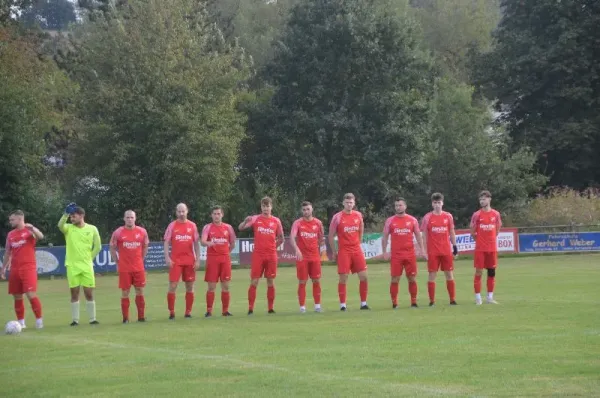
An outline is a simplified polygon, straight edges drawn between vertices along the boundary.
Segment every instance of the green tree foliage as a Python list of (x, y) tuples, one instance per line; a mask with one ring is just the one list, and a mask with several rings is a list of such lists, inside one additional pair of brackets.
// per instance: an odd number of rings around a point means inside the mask
[(15, 22), (18, 18), (19, 13), (31, 6), (34, 0), (0, 0), (0, 26), (10, 24)]
[(478, 207), (478, 194), (482, 189), (490, 190), (494, 197), (494, 205), (503, 210), (507, 210), (513, 204), (522, 202), (531, 192), (536, 192), (546, 180), (532, 170), (536, 159), (530, 152), (524, 149), (511, 153), (508, 148), (506, 135), (499, 129), (491, 129), (491, 113), (484, 108), (473, 103), (472, 99), (473, 89), (468, 85), (454, 82), (448, 79), (443, 79), (439, 81), (435, 104), (432, 139), (434, 146), (429, 163), (431, 167), (424, 189), (416, 191), (418, 195), (413, 199), (418, 208), (428, 212), (430, 208), (429, 194), (438, 191), (444, 193), (446, 200), (446, 208), (453, 213), (459, 225), (466, 226), (474, 209)]
[(67, 0), (35, 0), (32, 5), (24, 10), (19, 19), (26, 25), (31, 26), (38, 26), (43, 29), (48, 30), (62, 30), (68, 27), (69, 24), (76, 21), (75, 9), (73, 3)]
[(252, 56), (257, 67), (260, 68), (273, 58), (273, 44), (279, 37), (285, 25), (292, 6), (301, 0), (212, 0), (211, 5), (212, 12), (216, 17), (227, 38), (239, 38), (240, 45), (245, 48), (248, 54)]
[[(63, 124), (65, 116), (56, 104), (72, 94), (72, 86), (66, 77), (51, 60), (39, 54), (40, 36), (20, 33), (15, 29), (6, 27), (0, 29), (0, 213), (4, 219), (10, 211), (20, 208), (26, 211), (30, 220), (51, 234), (50, 225), (54, 225), (51, 212), (56, 210), (60, 195), (49, 178), (49, 167), (43, 163), (46, 154), (45, 133)], [(0, 233), (3, 239), (6, 232), (6, 224), (1, 222)]]
[(373, 204), (375, 211), (393, 190), (409, 187), (419, 181), (426, 172), (425, 156), (427, 132), (433, 88), (433, 76), (428, 59), (420, 51), (414, 38), (412, 21), (405, 16), (392, 12), (385, 1), (324, 1), (310, 0), (298, 4), (293, 10), (274, 59), (266, 68), (266, 78), (274, 87), (273, 96), (260, 97), (249, 110), (249, 132), (251, 136), (245, 149), (245, 166), (251, 173), (258, 172), (288, 192), (294, 192), (327, 208), (329, 217), (336, 208), (345, 190), (355, 192), (363, 203)]
[(469, 82), (472, 67), (471, 54), (490, 50), (492, 43), (492, 32), (497, 26), (501, 16), (499, 4), (499, 0), (463, 0), (459, 1), (437, 0), (412, 0), (413, 12), (420, 24), (425, 44), (435, 55), (439, 67), (446, 73), (465, 82)]
[(239, 93), (238, 84), (247, 76), (243, 49), (226, 45), (218, 29), (208, 21), (203, 3), (191, 0), (128, 1), (128, 8), (111, 10), (110, 18), (101, 17), (85, 25), (76, 35), (76, 54), (70, 67), (73, 76), (82, 88), (77, 109), (84, 126), (71, 163), (75, 197), (102, 216), (104, 233), (113, 228), (126, 208), (133, 208), (153, 237), (157, 238), (168, 222), (176, 204), (181, 201), (189, 203), (194, 215), (205, 214), (210, 205), (227, 198), (236, 175), (234, 168), (238, 157), (239, 144), (244, 135), (245, 117), (235, 109)]
[(499, 99), (498, 108), (502, 111), (515, 145), (528, 145), (537, 153), (540, 170), (549, 176), (551, 185), (567, 185), (577, 188), (600, 184), (600, 76), (600, 2), (592, 0), (567, 1), (547, 0), (534, 0), (512, 1), (504, 0), (502, 4), (504, 16), (495, 35), (496, 45), (491, 53), (485, 54), (481, 62), (482, 74), (480, 79), (491, 96)]

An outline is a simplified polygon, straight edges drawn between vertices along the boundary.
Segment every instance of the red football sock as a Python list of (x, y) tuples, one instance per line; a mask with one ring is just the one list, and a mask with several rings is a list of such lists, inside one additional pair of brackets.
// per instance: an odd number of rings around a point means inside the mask
[(143, 295), (136, 295), (135, 299), (136, 307), (137, 307), (138, 319), (144, 319), (145, 317), (145, 299)]
[(185, 299), (186, 303), (186, 307), (185, 314), (187, 315), (191, 314), (194, 301), (194, 293), (192, 292), (186, 292)]
[(30, 300), (30, 303), (33, 311), (35, 315), (36, 319), (38, 319), (42, 318), (42, 308), (40, 299), (36, 296)]
[(268, 286), (267, 291), (268, 308), (269, 310), (273, 310), (274, 309), (275, 293), (275, 286)]
[(482, 275), (477, 275), (477, 273), (474, 277), (474, 292), (477, 294), (481, 293), (481, 283)]
[(256, 286), (252, 285), (251, 284), (248, 290), (248, 294), (249, 310), (253, 310), (254, 308), (256, 297), (256, 290), (257, 290)]
[(23, 299), (22, 298), (14, 301), (14, 309), (16, 314), (17, 320), (23, 320), (25, 316), (25, 308)]
[(314, 303), (316, 304), (320, 304), (321, 302), (321, 287), (319, 282), (315, 282), (314, 284), (313, 282), (313, 293)]
[(122, 312), (123, 320), (128, 320), (129, 318), (129, 313), (130, 299), (128, 298), (122, 297), (121, 300), (121, 308)]
[(338, 293), (340, 304), (345, 304), (346, 302), (346, 284), (344, 284), (338, 283)]
[(168, 309), (171, 315), (174, 315), (175, 313), (175, 301), (176, 297), (175, 293), (169, 292), (167, 295)]
[(360, 281), (359, 284), (359, 288), (360, 298), (361, 302), (365, 302), (367, 301), (368, 289), (368, 281), (364, 280), (366, 281)]
[(487, 277), (487, 289), (488, 293), (492, 293), (494, 292), (495, 284), (495, 277)]
[(427, 287), (428, 285), (428, 291), (430, 302), (435, 302), (435, 296), (436, 282), (434, 281), (428, 281)]
[(408, 286), (411, 299), (411, 304), (416, 304), (417, 302), (418, 286), (416, 281), (411, 281), (413, 282), (409, 282)]
[(221, 294), (222, 310), (223, 313), (227, 313), (229, 309), (230, 298), (230, 294), (227, 290), (227, 292), (223, 292), (222, 290)]
[(390, 294), (393, 306), (398, 304), (399, 284), (398, 282), (392, 282), (390, 285)]
[(215, 294), (214, 291), (207, 291), (206, 295), (207, 311), (207, 312), (212, 313), (213, 309), (214, 302), (215, 298)]
[(302, 308), (303, 307), (305, 306), (306, 294), (306, 284), (299, 284), (298, 287), (298, 298), (299, 304)]
[(446, 282), (447, 290), (449, 295), (450, 301), (455, 301), (455, 281), (453, 280), (447, 280)]

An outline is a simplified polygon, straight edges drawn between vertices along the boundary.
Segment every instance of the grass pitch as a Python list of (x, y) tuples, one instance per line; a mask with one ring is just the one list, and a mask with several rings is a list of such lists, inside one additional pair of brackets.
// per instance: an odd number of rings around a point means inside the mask
[[(178, 319), (168, 322), (166, 304), (167, 274), (149, 274), (146, 298), (148, 323), (121, 325), (119, 292), (115, 275), (96, 278), (99, 327), (89, 327), (83, 301), (81, 326), (71, 329), (68, 287), (65, 280), (42, 280), (38, 288), (44, 309), (45, 330), (34, 330), (34, 319), (27, 303), (28, 328), (18, 336), (0, 336), (2, 363), (0, 371), (0, 397), (73, 397), (82, 395), (99, 397), (210, 396), (308, 396), (312, 397), (437, 396), (600, 396), (600, 255), (571, 256), (502, 258), (497, 277), (496, 298), (501, 305), (474, 306), (472, 291), (472, 268), (470, 260), (456, 262), (457, 307), (449, 307), (442, 275), (438, 278), (436, 307), (428, 308), (425, 265), (420, 263), (419, 288), (419, 309), (410, 309), (406, 281), (401, 280), (400, 310), (390, 309), (388, 265), (370, 264), (369, 311), (359, 311), (358, 280), (354, 277), (348, 287), (349, 312), (338, 311), (335, 267), (325, 267), (322, 281), (324, 314), (298, 313), (295, 268), (281, 268), (277, 281), (276, 315), (266, 315), (266, 284), (261, 280), (254, 317), (246, 317), (248, 269), (233, 272), (231, 318), (205, 318), (204, 282), (198, 283), (193, 320), (183, 319), (184, 296), (181, 285), (176, 304)], [(14, 320), (11, 296), (2, 296), (0, 320)], [(310, 283), (307, 287), (307, 309), (313, 309)], [(220, 296), (217, 292), (215, 313), (220, 313)], [(135, 320), (136, 309), (132, 299), (131, 312)]]

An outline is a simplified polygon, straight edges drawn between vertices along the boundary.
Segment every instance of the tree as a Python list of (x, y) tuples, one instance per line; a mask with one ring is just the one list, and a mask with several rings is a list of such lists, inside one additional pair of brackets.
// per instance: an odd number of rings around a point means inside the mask
[(497, 109), (502, 112), (502, 120), (506, 122), (515, 146), (529, 146), (536, 152), (539, 169), (550, 177), (550, 185), (568, 185), (578, 189), (600, 183), (600, 80), (600, 28), (600, 3), (592, 0), (568, 1), (544, 0), (525, 0), (517, 2), (504, 0), (502, 4), (504, 16), (495, 34), (496, 46), (490, 53), (484, 54), (481, 61), (482, 74), (478, 77), (489, 97), (498, 99)]
[(490, 51), (493, 40), (492, 32), (497, 26), (500, 20), (501, 14), (498, 0), (467, 0), (459, 1), (437, 0), (414, 0), (410, 2), (414, 8), (413, 12), (421, 26), (425, 43), (434, 54), (438, 62), (438, 66), (447, 74), (464, 82), (470, 82), (472, 64), (471, 59), (473, 54)]
[(246, 169), (250, 174), (258, 173), (288, 192), (293, 192), (326, 208), (330, 217), (338, 205), (345, 191), (357, 193), (361, 204), (376, 211), (391, 192), (409, 187), (419, 181), (426, 171), (424, 154), (433, 88), (433, 73), (428, 59), (419, 49), (413, 34), (414, 23), (404, 15), (399, 15), (384, 1), (325, 1), (309, 0), (294, 7), (273, 61), (266, 66), (265, 78), (274, 88), (267, 88), (248, 109), (250, 138), (244, 148)]
[[(61, 127), (64, 121), (65, 115), (55, 104), (72, 95), (73, 87), (67, 78), (52, 61), (39, 53), (41, 39), (37, 35), (20, 33), (17, 29), (10, 27), (0, 28), (0, 121), (0, 214), (4, 217), (11, 211), (20, 208), (26, 212), (30, 220), (51, 235), (56, 220), (50, 220), (59, 210), (60, 195), (53, 180), (49, 178), (48, 168), (43, 161), (46, 154), (45, 135), (54, 126)], [(0, 231), (0, 238), (4, 239), (6, 231), (3, 222)]]
[(211, 9), (224, 33), (229, 38), (239, 38), (240, 44), (255, 61), (257, 68), (264, 66), (273, 56), (273, 43), (279, 38), (287, 20), (291, 9), (300, 0), (212, 0)]
[(43, 29), (48, 30), (63, 30), (71, 23), (76, 21), (75, 9), (73, 3), (67, 0), (35, 0), (31, 6), (24, 10), (19, 19), (23, 23), (28, 26), (39, 26)]
[(0, 0), (0, 26), (7, 25), (16, 20), (21, 12), (26, 9), (31, 5), (34, 0)]
[(429, 196), (434, 192), (442, 192), (446, 198), (446, 207), (455, 217), (458, 225), (467, 226), (473, 209), (477, 207), (477, 195), (482, 189), (490, 190), (494, 197), (494, 205), (504, 211), (509, 211), (513, 205), (521, 203), (532, 193), (538, 191), (546, 180), (532, 169), (536, 158), (524, 148), (514, 153), (509, 151), (506, 135), (499, 128), (491, 129), (492, 116), (486, 107), (472, 103), (473, 90), (470, 86), (447, 79), (442, 79), (438, 82), (433, 125), (434, 148), (429, 161), (431, 169), (423, 189), (416, 191), (417, 195), (407, 195), (423, 213), (430, 210)]
[(152, 236), (157, 237), (167, 224), (177, 203), (183, 201), (190, 205), (194, 215), (207, 214), (210, 205), (226, 199), (236, 175), (234, 167), (237, 161), (239, 144), (244, 135), (245, 116), (235, 109), (240, 92), (239, 83), (247, 76), (243, 49), (226, 45), (218, 29), (209, 21), (203, 3), (191, 0), (128, 1), (128, 8), (112, 9), (109, 18), (99, 17), (76, 31), (75, 45), (77, 56), (71, 60), (70, 71), (81, 87), (81, 94), (77, 109), (84, 126), (70, 166), (73, 177), (75, 197), (101, 216), (104, 233), (113, 228), (126, 208), (133, 208)]

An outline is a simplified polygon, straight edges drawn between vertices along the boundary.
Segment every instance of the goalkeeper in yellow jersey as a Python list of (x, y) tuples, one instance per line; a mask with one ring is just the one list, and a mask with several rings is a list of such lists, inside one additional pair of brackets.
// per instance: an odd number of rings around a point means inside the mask
[[(72, 321), (71, 326), (78, 326), (80, 309), (79, 300), (80, 289), (82, 286), (87, 303), (87, 309), (90, 325), (100, 324), (96, 319), (96, 307), (94, 299), (95, 278), (93, 267), (93, 260), (101, 250), (101, 241), (98, 230), (95, 226), (85, 223), (85, 210), (72, 202), (67, 207), (58, 224), (59, 228), (65, 237), (66, 245), (66, 255), (65, 264), (69, 286), (71, 293), (71, 303)], [(66, 223), (69, 218), (70, 224)]]

